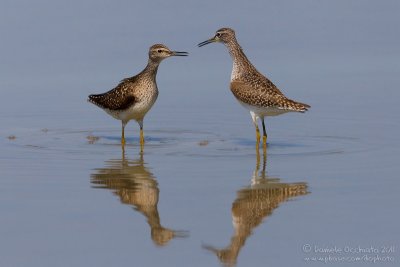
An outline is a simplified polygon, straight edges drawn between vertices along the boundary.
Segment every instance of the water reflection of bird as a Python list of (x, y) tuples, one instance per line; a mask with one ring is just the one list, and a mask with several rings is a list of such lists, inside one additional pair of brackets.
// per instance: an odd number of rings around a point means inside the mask
[(223, 265), (230, 266), (234, 266), (241, 249), (245, 244), (246, 240), (252, 233), (253, 229), (257, 227), (266, 217), (270, 216), (273, 212), (281, 203), (285, 202), (294, 197), (304, 195), (308, 193), (307, 188), (307, 184), (303, 182), (295, 183), (282, 183), (279, 178), (275, 178), (269, 177), (265, 174), (266, 170), (266, 154), (264, 154), (262, 170), (260, 172), (260, 160), (259, 153), (257, 153), (257, 160), (256, 167), (251, 180), (251, 185), (238, 191), (236, 200), (232, 203), (232, 219), (234, 227), (234, 233), (228, 246), (222, 249), (218, 249), (212, 246), (204, 245), (204, 248), (216, 254)]
[(157, 180), (147, 167), (142, 154), (138, 160), (131, 160), (125, 159), (124, 152), (123, 153), (122, 159), (117, 159), (106, 161), (106, 167), (97, 169), (91, 176), (91, 182), (94, 188), (99, 188), (110, 189), (115, 195), (119, 196), (121, 202), (132, 206), (146, 217), (151, 230), (151, 237), (154, 243), (161, 246), (165, 245), (172, 239), (176, 237), (184, 237), (188, 234), (184, 231), (176, 231), (166, 228), (161, 225), (160, 218), (157, 206), (159, 199), (159, 191)]

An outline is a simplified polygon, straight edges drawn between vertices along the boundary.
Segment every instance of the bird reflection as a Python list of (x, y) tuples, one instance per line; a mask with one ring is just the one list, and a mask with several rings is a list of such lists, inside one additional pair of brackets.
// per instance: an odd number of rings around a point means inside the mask
[(279, 178), (267, 177), (266, 172), (267, 154), (264, 150), (263, 157), (263, 165), (260, 172), (260, 156), (257, 147), (257, 152), (256, 167), (253, 173), (251, 181), (251, 185), (237, 192), (237, 197), (232, 205), (232, 220), (234, 228), (234, 233), (228, 246), (222, 249), (207, 245), (203, 245), (204, 248), (216, 254), (223, 265), (228, 266), (235, 266), (237, 261), (238, 256), (248, 237), (251, 236), (253, 229), (260, 225), (264, 219), (271, 215), (276, 208), (282, 203), (287, 201), (295, 197), (308, 194), (307, 188), (307, 184), (303, 182), (295, 183), (282, 183)]
[(143, 153), (138, 160), (130, 160), (125, 158), (125, 151), (123, 150), (122, 155), (122, 159), (114, 159), (107, 161), (104, 168), (97, 168), (91, 176), (92, 187), (97, 188), (109, 189), (120, 198), (121, 203), (130, 205), (146, 217), (148, 223), (151, 229), (151, 237), (154, 243), (159, 246), (164, 246), (171, 240), (176, 237), (187, 237), (187, 231), (177, 231), (166, 228), (161, 225), (158, 209), (157, 207), (159, 199), (159, 191), (157, 180), (147, 167), (143, 159)]

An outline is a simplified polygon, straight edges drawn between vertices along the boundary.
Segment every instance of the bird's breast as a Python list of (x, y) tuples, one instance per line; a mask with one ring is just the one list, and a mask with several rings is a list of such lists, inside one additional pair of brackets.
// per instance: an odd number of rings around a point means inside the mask
[(156, 85), (154, 86), (150, 86), (146, 87), (142, 86), (140, 90), (136, 91), (135, 94), (136, 103), (126, 110), (125, 110), (119, 114), (120, 119), (127, 121), (133, 119), (137, 121), (143, 120), (144, 117), (147, 113), (152, 107), (156, 101), (158, 96), (158, 90)]
[(234, 62), (233, 65), (231, 75), (231, 81), (237, 80), (239, 77), (240, 72), (240, 68), (238, 64)]
[(147, 109), (146, 113), (149, 109), (150, 109), (157, 99), (159, 92), (156, 84), (153, 84), (148, 86), (139, 92), (137, 97), (138, 99), (137, 107), (140, 107), (146, 110)]

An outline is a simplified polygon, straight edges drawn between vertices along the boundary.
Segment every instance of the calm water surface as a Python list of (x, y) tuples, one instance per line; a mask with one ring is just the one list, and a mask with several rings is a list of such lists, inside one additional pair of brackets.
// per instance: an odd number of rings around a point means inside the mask
[[(22, 10), (11, 0), (1, 12), (1, 31), (5, 41), (1, 51), (0, 148), (0, 266), (221, 266), (320, 266), (324, 260), (330, 266), (366, 265), (375, 258), (374, 266), (396, 266), (399, 261), (399, 150), (398, 137), (400, 133), (398, 105), (400, 78), (398, 28), (397, 3), (388, 1), (382, 4), (341, 1), (323, 4), (307, 1), (301, 5), (267, 4), (260, 0), (248, 6), (234, 2), (231, 14), (224, 14), (214, 2), (177, 8), (151, 2), (140, 7), (104, 2), (99, 4), (74, 2), (69, 6), (44, 1)], [(195, 44), (210, 37), (217, 28), (227, 25), (237, 29), (238, 40), (259, 70), (266, 74), (290, 97), (313, 106), (307, 114), (288, 114), (266, 120), (269, 140), (266, 156), (256, 154), (254, 129), (248, 112), (238, 105), (228, 89), (231, 61), (225, 49), (219, 44), (196, 49)], [(137, 73), (145, 65), (148, 46), (163, 41), (171, 48), (190, 52), (190, 58), (170, 58), (161, 64), (158, 75), (159, 99), (145, 120), (146, 143), (144, 153), (140, 154), (138, 125), (131, 121), (126, 128), (127, 144), (123, 150), (119, 144), (120, 123), (86, 101), (87, 94), (109, 90), (123, 77)], [(145, 22), (144, 13), (151, 11), (156, 18), (146, 29), (132, 26)], [(269, 9), (271, 17), (260, 16)], [(364, 258), (355, 264), (355, 257)]]

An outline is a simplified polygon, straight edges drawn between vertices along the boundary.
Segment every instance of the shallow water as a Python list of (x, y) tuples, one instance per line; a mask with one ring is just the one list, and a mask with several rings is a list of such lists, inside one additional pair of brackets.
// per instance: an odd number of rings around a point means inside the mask
[[(292, 7), (276, 4), (269, 18), (260, 15), (267, 7), (264, 1), (255, 1), (250, 8), (258, 14), (246, 11), (248, 7), (235, 2), (232, 13), (221, 15), (214, 2), (182, 8), (174, 20), (166, 21), (162, 14), (144, 30), (126, 27), (146, 19), (140, 14), (159, 6), (149, 2), (139, 9), (106, 3), (95, 5), (73, 3), (70, 7), (43, 3), (22, 11), (10, 2), (4, 10), (23, 12), (19, 22), (7, 12), (0, 11), (9, 28), (0, 27), (10, 37), (4, 42), (0, 105), (0, 266), (233, 266), (320, 266), (322, 261), (333, 266), (351, 266), (375, 261), (374, 266), (395, 266), (399, 260), (399, 176), (398, 137), (400, 133), (398, 106), (400, 78), (400, 55), (393, 25), (398, 25), (397, 5), (368, 3), (348, 13), (344, 3), (307, 4), (321, 13), (312, 13), (305, 5)], [(221, 44), (197, 48), (195, 44), (210, 37), (216, 28), (232, 24), (249, 58), (291, 98), (310, 104), (312, 108), (305, 114), (289, 114), (267, 119), (268, 143), (266, 156), (257, 156), (254, 130), (248, 112), (238, 105), (228, 89), (231, 61)], [(159, 99), (145, 119), (145, 152), (140, 154), (138, 125), (131, 121), (126, 128), (127, 144), (123, 150), (119, 143), (120, 123), (86, 101), (87, 94), (109, 90), (123, 77), (136, 73), (145, 65), (148, 46), (161, 40), (175, 50), (188, 50), (189, 58), (170, 58), (161, 64), (158, 75)], [(22, 35), (32, 40), (29, 46), (23, 45)], [(259, 21), (262, 17), (272, 29), (266, 29)], [(169, 12), (175, 12), (172, 7), (159, 4)], [(243, 23), (237, 23), (237, 14), (243, 15)], [(56, 38), (43, 42), (50, 33)], [(211, 21), (204, 21), (203, 13), (208, 14)], [(75, 20), (68, 20), (70, 14), (76, 15)], [(104, 17), (116, 18), (105, 23)], [(126, 16), (130, 11), (138, 16)]]

